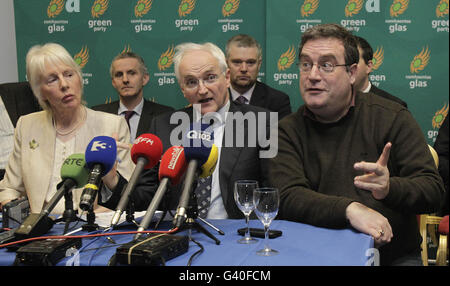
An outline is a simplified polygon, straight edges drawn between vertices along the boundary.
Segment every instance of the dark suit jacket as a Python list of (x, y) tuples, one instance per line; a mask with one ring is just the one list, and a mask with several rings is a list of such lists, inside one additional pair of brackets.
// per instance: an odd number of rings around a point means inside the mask
[[(142, 113), (139, 122), (136, 134), (136, 137), (144, 133), (148, 132), (152, 119), (156, 116), (160, 114), (174, 110), (174, 108), (160, 104), (152, 102), (148, 100), (144, 99), (144, 103)], [(101, 111), (114, 114), (117, 114), (119, 107), (119, 100), (106, 104), (97, 105), (92, 107), (93, 110)]]
[(18, 119), (20, 116), (35, 112), (41, 110), (37, 100), (34, 95), (28, 82), (19, 82), (17, 83), (10, 83), (0, 84), (0, 94), (13, 125), (15, 128)]
[[(257, 142), (256, 147), (225, 147), (221, 148), (221, 152), (219, 166), (219, 175), (220, 185), (223, 202), (229, 218), (243, 218), (243, 214), (237, 207), (234, 200), (233, 190), (235, 181), (241, 179), (255, 179), (262, 185), (266, 185), (267, 171), (266, 159), (260, 159), (259, 152), (262, 149)], [(139, 181), (138, 185), (132, 195), (132, 199), (135, 205), (135, 210), (146, 210), (151, 201), (158, 186), (158, 174), (159, 164), (150, 170), (144, 172)], [(150, 133), (154, 134), (160, 138), (163, 144), (164, 152), (172, 146), (170, 140), (170, 134), (179, 124), (169, 124), (172, 113), (166, 113), (155, 118), (150, 129)], [(182, 190), (182, 185), (183, 179), (180, 184), (171, 188), (166, 191), (166, 197), (162, 202), (159, 209), (166, 209), (173, 210), (177, 208)], [(231, 102), (229, 112), (240, 112), (244, 113), (251, 112), (265, 112), (267, 120), (266, 125), (266, 134), (269, 134), (269, 128), (268, 111), (259, 107), (248, 105), (242, 105)], [(100, 204), (114, 210), (120, 198), (120, 193), (126, 181), (120, 178), (119, 183), (108, 202)], [(186, 108), (178, 111), (186, 112), (192, 120), (192, 108)], [(248, 126), (244, 126), (245, 139), (247, 140), (248, 132)], [(228, 116), (226, 124), (233, 124), (233, 122), (228, 121)], [(224, 139), (228, 136), (225, 128)]]
[(379, 88), (372, 84), (369, 92), (371, 92), (385, 98), (396, 102), (401, 104), (402, 105), (406, 108), (407, 108), (407, 103), (400, 99), (401, 98), (396, 97), (385, 91)]
[(251, 96), (250, 104), (255, 106), (259, 106), (274, 112), (278, 112), (279, 119), (281, 119), (287, 115), (291, 113), (290, 99), (288, 95), (285, 93), (275, 89), (261, 82), (257, 81), (255, 88)]

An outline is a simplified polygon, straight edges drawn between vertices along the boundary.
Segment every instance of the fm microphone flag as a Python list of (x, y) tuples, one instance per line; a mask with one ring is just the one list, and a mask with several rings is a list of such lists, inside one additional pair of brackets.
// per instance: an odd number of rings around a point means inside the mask
[(136, 138), (131, 149), (131, 156), (133, 161), (136, 165), (128, 183), (126, 184), (121, 196), (120, 200), (117, 206), (116, 211), (111, 221), (111, 225), (114, 226), (119, 222), (120, 217), (127, 206), (131, 195), (135, 188), (140, 175), (144, 169), (151, 169), (158, 163), (161, 158), (163, 147), (161, 140), (155, 135), (147, 133), (148, 134), (143, 134)]
[(117, 155), (117, 148), (115, 139), (111, 137), (107, 136), (95, 136), (88, 145), (85, 152), (85, 157), (87, 168), (91, 169), (97, 164), (101, 164), (103, 167), (101, 176), (103, 176), (111, 170), (115, 163)]
[(88, 180), (83, 190), (80, 200), (80, 210), (87, 211), (91, 210), (99, 188), (100, 188), (101, 178), (109, 172), (113, 167), (115, 163), (117, 154), (117, 148), (115, 139), (108, 136), (96, 136), (91, 141), (86, 148), (85, 156), (86, 164), (90, 170)]

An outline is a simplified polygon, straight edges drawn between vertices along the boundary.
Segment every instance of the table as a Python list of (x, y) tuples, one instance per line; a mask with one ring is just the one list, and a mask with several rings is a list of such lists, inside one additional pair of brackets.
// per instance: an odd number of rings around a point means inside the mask
[[(256, 254), (257, 250), (263, 248), (264, 239), (259, 239), (258, 243), (247, 245), (240, 244), (236, 241), (242, 237), (237, 234), (237, 229), (245, 226), (245, 220), (208, 220), (214, 225), (225, 232), (225, 235), (220, 235), (215, 231), (200, 222), (203, 226), (222, 242), (218, 246), (212, 239), (203, 234), (193, 230), (192, 237), (204, 246), (204, 252), (193, 259), (192, 266), (326, 266), (362, 266), (374, 259), (373, 239), (369, 236), (350, 229), (327, 229), (290, 221), (276, 220), (272, 222), (271, 229), (281, 230), (283, 233), (281, 237), (269, 240), (269, 245), (274, 249), (278, 250), (280, 254), (269, 257), (262, 257)], [(57, 265), (80, 265), (105, 266), (114, 254), (118, 244), (126, 243), (132, 240), (133, 234), (111, 236), (116, 245), (108, 241), (106, 237), (90, 238), (83, 239), (83, 248), (75, 260), (73, 256), (62, 259)], [(186, 266), (191, 256), (200, 249), (195, 243), (190, 242), (188, 252), (165, 263), (169, 266)], [(16, 254), (3, 248), (0, 251), (0, 265), (12, 265)], [(53, 235), (62, 235), (63, 224), (56, 224), (48, 234)], [(250, 220), (250, 227), (262, 228), (262, 223), (257, 220)], [(136, 230), (135, 225), (126, 225), (117, 231)], [(167, 229), (171, 227), (170, 222), (166, 222), (163, 226)], [(177, 233), (181, 235), (186, 235), (187, 231)]]

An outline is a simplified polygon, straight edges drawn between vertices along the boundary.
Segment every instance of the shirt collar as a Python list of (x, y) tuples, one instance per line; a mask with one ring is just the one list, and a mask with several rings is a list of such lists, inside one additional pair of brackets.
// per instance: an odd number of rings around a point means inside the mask
[(364, 93), (368, 93), (370, 90), (372, 85), (370, 81), (367, 83), (369, 83), (367, 88), (361, 91)]
[(203, 123), (210, 124), (209, 120), (212, 119), (214, 120), (214, 124), (215, 126), (218, 122), (220, 124), (218, 125), (223, 125), (226, 121), (226, 117), (230, 107), (230, 100), (228, 100), (226, 104), (220, 109), (216, 112), (210, 112), (202, 116), (199, 111), (194, 108), (193, 109), (193, 114), (194, 122), (196, 122), (200, 120), (201, 119)]
[(235, 90), (233, 88), (231, 84), (230, 86), (231, 96), (233, 101), (234, 101), (240, 96), (244, 96), (247, 100), (247, 102), (250, 102), (251, 96), (255, 88), (256, 84), (256, 82), (250, 89), (245, 92), (246, 93), (241, 94)]
[[(143, 108), (144, 103), (144, 99), (142, 98), (139, 104), (135, 106), (136, 107), (132, 110), (138, 115), (141, 116)], [(128, 111), (128, 109), (120, 100), (118, 112), (119, 115), (126, 111)]]

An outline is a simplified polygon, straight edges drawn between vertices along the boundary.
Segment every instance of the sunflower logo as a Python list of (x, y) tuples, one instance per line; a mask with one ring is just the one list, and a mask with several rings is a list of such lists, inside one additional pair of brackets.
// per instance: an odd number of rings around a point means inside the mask
[(430, 58), (430, 52), (428, 48), (428, 47), (424, 48), (422, 50), (419, 54), (415, 56), (413, 60), (411, 61), (410, 68), (411, 73), (417, 73), (425, 68)]
[(74, 61), (82, 68), (87, 64), (89, 57), (89, 51), (87, 47), (88, 46), (84, 46), (74, 57)]
[(174, 49), (173, 45), (171, 46), (169, 46), (167, 50), (163, 53), (161, 55), (158, 61), (158, 67), (161, 71), (166, 69), (170, 67), (172, 64), (173, 63)]
[(139, 0), (136, 5), (134, 9), (135, 15), (137, 17), (141, 17), (148, 13), (148, 12), (151, 8), (153, 1), (154, 0)]
[(178, 11), (180, 17), (183, 17), (191, 13), (195, 6), (195, 0), (182, 0), (179, 6)]
[(102, 15), (104, 14), (108, 7), (108, 4), (109, 0), (95, 0), (95, 1), (91, 9), (91, 14), (93, 18), (97, 18)]
[(449, 0), (441, 0), (437, 6), (436, 9), (436, 16), (439, 17), (443, 17), (449, 13)]
[(359, 13), (361, 9), (363, 4), (363, 0), (349, 0), (346, 6), (345, 7), (345, 15), (346, 17), (350, 17), (354, 15)]
[(390, 7), (390, 16), (392, 17), (396, 17), (404, 13), (406, 9), (407, 9), (409, 4), (409, 0), (394, 0), (391, 6)]
[(121, 53), (122, 54), (129, 52), (133, 51), (132, 50), (129, 44), (127, 45), (125, 45), (125, 46)]
[(383, 47), (377, 47), (377, 48), (373, 55), (372, 62), (373, 65), (372, 66), (373, 69), (376, 70), (380, 67), (383, 62), (384, 56), (384, 51)]
[(319, 0), (305, 0), (301, 7), (300, 11), (302, 17), (307, 17), (311, 15), (315, 12), (318, 7), (319, 3)]
[(433, 117), (432, 120), (432, 124), (433, 128), (438, 129), (440, 128), (444, 120), (448, 114), (449, 108), (448, 102), (447, 104), (444, 104), (443, 108), (437, 111)]
[(293, 63), (295, 59), (296, 52), (294, 47), (293, 45), (289, 47), (287, 51), (282, 54), (279, 59), (277, 64), (279, 72), (280, 71), (281, 71), (289, 68)]
[(224, 17), (230, 16), (231, 15), (235, 13), (239, 7), (240, 1), (238, 0), (226, 0), (222, 8), (222, 13)]
[(47, 10), (47, 14), (49, 18), (53, 18), (60, 14), (64, 7), (64, 0), (51, 0), (48, 6)]

